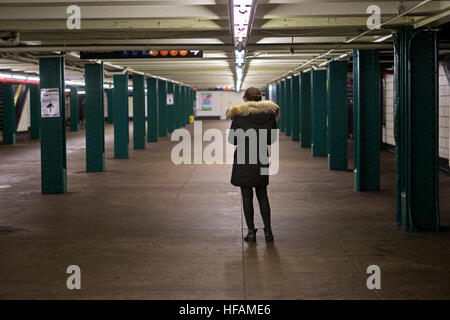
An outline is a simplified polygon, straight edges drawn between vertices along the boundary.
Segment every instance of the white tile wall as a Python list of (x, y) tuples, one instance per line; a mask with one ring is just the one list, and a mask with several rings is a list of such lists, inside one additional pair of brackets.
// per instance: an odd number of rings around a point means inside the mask
[[(449, 84), (444, 71), (443, 66), (439, 63), (439, 156), (443, 158), (450, 159), (449, 138), (449, 119), (450, 97), (450, 93)], [(382, 129), (382, 136), (383, 142), (391, 145), (395, 145), (393, 133), (393, 83), (394, 75), (384, 75), (383, 78), (383, 107), (386, 119), (386, 123)]]
[(383, 76), (383, 107), (385, 115), (386, 122), (382, 129), (383, 135), (382, 134), (383, 142), (388, 144), (395, 145), (393, 130), (394, 123), (393, 112), (393, 86), (394, 76), (389, 74)]
[(449, 84), (442, 64), (439, 64), (439, 156), (443, 158), (450, 159), (449, 155), (449, 111), (450, 103), (449, 94)]

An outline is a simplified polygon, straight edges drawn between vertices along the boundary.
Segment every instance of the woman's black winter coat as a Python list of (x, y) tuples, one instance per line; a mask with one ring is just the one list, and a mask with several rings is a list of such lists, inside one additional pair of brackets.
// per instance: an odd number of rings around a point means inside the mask
[[(268, 152), (267, 147), (277, 140), (277, 134), (272, 134), (271, 129), (277, 129), (277, 121), (280, 115), (280, 109), (278, 105), (271, 101), (251, 101), (243, 104), (232, 106), (227, 112), (227, 119), (232, 119), (231, 130), (227, 141), (237, 146), (234, 155), (234, 160), (232, 172), (231, 183), (236, 186), (245, 187), (267, 186), (269, 183), (269, 176), (261, 174), (261, 168), (268, 167)], [(266, 129), (267, 145), (260, 144), (260, 138), (265, 137), (262, 129)], [(242, 137), (242, 132), (245, 138), (239, 138), (240, 133)], [(260, 151), (260, 146), (266, 149)], [(238, 164), (238, 156), (240, 153), (240, 160)], [(242, 129), (241, 134), (238, 129)], [(245, 153), (245, 159), (242, 157)], [(252, 149), (249, 144), (252, 144)], [(243, 142), (245, 139), (245, 146)]]

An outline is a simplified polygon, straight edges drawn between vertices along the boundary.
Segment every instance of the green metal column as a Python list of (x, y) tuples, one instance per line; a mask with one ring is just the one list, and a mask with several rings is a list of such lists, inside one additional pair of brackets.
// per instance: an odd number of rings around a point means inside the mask
[(377, 51), (373, 50), (363, 50), (355, 49), (353, 56), (353, 63), (354, 105), (353, 109), (354, 113), (354, 187), (356, 191), (376, 190), (380, 190), (380, 159), (381, 137), (381, 109), (380, 86), (380, 72), (379, 55)]
[(79, 108), (78, 91), (76, 87), (71, 87), (70, 90), (70, 131), (75, 132), (79, 130)]
[(147, 128), (148, 126), (147, 141), (150, 142), (158, 142), (158, 96), (157, 83), (157, 79), (151, 77), (147, 79)]
[(177, 129), (178, 127), (178, 110), (181, 104), (180, 85), (176, 84), (174, 84), (173, 87), (174, 100), (174, 104), (172, 107), (172, 114), (171, 114), (173, 126), (173, 130)]
[(40, 86), (41, 94), (41, 103), (44, 97), (46, 89), (54, 89), (59, 97), (59, 112), (52, 112), (52, 116), (47, 117), (42, 117), (45, 108), (52, 110), (57, 110), (54, 105), (41, 105), (41, 189), (43, 194), (63, 193), (67, 191), (67, 186), (66, 139), (64, 83), (64, 58), (60, 57), (53, 57), (51, 58), (40, 58), (39, 63)]
[(347, 170), (348, 159), (347, 150), (347, 61), (333, 61), (328, 64), (327, 75), (328, 86), (327, 95), (328, 123), (328, 166), (330, 170)]
[(194, 108), (196, 108), (197, 100), (196, 90), (192, 89), (192, 98), (191, 105), (189, 107), (189, 116), (193, 116), (194, 114)]
[(311, 148), (312, 115), (311, 114), (311, 72), (301, 72), (300, 75), (300, 146), (303, 148)]
[(285, 81), (284, 79), (280, 81), (280, 101), (279, 105), (280, 109), (280, 130), (281, 132), (285, 132), (286, 131), (285, 122), (286, 117), (285, 98)]
[(144, 75), (134, 74), (132, 79), (133, 83), (133, 141), (134, 149), (145, 149), (145, 136), (146, 132), (145, 123), (145, 84)]
[(3, 87), (3, 115), (2, 119), (3, 123), (3, 144), (15, 144), (16, 140), (16, 133), (15, 135), (16, 129), (15, 115), (14, 94), (14, 85), (8, 85)]
[(291, 132), (292, 141), (300, 141), (300, 102), (299, 98), (300, 98), (299, 92), (300, 88), (299, 83), (299, 75), (295, 75), (289, 79), (291, 88), (292, 95), (291, 106), (291, 126), (292, 134)]
[(167, 119), (166, 121), (167, 112), (166, 99), (167, 99), (166, 95), (167, 91), (167, 82), (161, 79), (158, 79), (158, 115), (159, 133), (159, 137), (163, 137), (167, 136)]
[(128, 119), (129, 115), (128, 96), (128, 72), (124, 73), (126, 74), (118, 75), (117, 74), (113, 76), (114, 82), (114, 104), (113, 102), (114, 110), (113, 112), (114, 116), (114, 157), (117, 159), (124, 159), (128, 158), (128, 151), (129, 123)]
[(85, 106), (86, 124), (86, 168), (87, 172), (100, 172), (105, 171), (105, 166), (104, 113), (104, 102), (103, 79), (103, 63), (99, 64), (85, 64), (85, 98), (86, 102)]
[(181, 126), (185, 126), (187, 124), (186, 119), (187, 121), (187, 111), (186, 113), (188, 102), (189, 104), (189, 88), (185, 86), (183, 86), (183, 103), (182, 108), (180, 111), (180, 120)]
[[(193, 89), (191, 89), (191, 93), (192, 95), (191, 100), (191, 104), (189, 106), (189, 113), (188, 111), (189, 116), (193, 116), (194, 114), (194, 110), (196, 107), (197, 100), (196, 91)], [(190, 124), (190, 120), (188, 120), (189, 122)]]
[(277, 104), (280, 108), (280, 116), (278, 122), (278, 126), (281, 132), (281, 130), (282, 124), (281, 119), (283, 115), (283, 112), (281, 106), (282, 99), (281, 98), (281, 82), (277, 82), (279, 83), (276, 83), (276, 94), (275, 92), (276, 102)]
[(31, 85), (30, 90), (30, 138), (33, 139), (39, 139), (40, 137), (40, 114), (41, 110), (40, 101), (40, 90), (39, 85), (35, 84), (37, 85)]
[(112, 124), (113, 122), (113, 118), (114, 108), (113, 103), (114, 105), (114, 98), (113, 89), (108, 89), (107, 92), (107, 105), (108, 115), (107, 120), (109, 124)]
[(177, 125), (176, 127), (177, 129), (181, 127), (182, 127), (182, 121), (183, 115), (182, 111), (184, 106), (185, 95), (184, 90), (184, 86), (180, 85), (178, 87), (178, 94), (179, 98), (177, 103), (176, 106), (176, 117), (175, 115)]
[(287, 78), (285, 81), (286, 85), (285, 92), (285, 108), (286, 112), (285, 113), (286, 117), (285, 120), (286, 136), (291, 136), (291, 127), (292, 109), (291, 111), (292, 105), (292, 94), (291, 87), (292, 89), (291, 82), (291, 78)]
[(178, 85), (178, 96), (179, 98), (176, 105), (175, 112), (176, 125), (176, 129), (180, 128), (182, 125), (182, 110), (184, 103), (184, 86)]
[(311, 69), (311, 116), (312, 120), (311, 135), (311, 140), (312, 156), (317, 157), (323, 157), (327, 156), (327, 101), (326, 97), (327, 93), (326, 85), (327, 81), (327, 70), (315, 70)]
[[(177, 96), (175, 92), (176, 88), (175, 83), (171, 82), (167, 82), (166, 106), (166, 116), (168, 134), (169, 133), (173, 132), (174, 129), (176, 124), (175, 121), (175, 106), (178, 102)], [(174, 95), (173, 96), (173, 104), (171, 105), (167, 104), (167, 96), (170, 94)]]
[(437, 37), (435, 32), (422, 29), (415, 30), (410, 26), (402, 28), (394, 37), (394, 66), (395, 70), (394, 87), (394, 133), (396, 144), (396, 219), (407, 231), (426, 230), (438, 231), (440, 226), (439, 209), (438, 165), (438, 58)]
[(187, 87), (186, 88), (186, 97), (183, 112), (183, 119), (182, 117), (183, 122), (183, 126), (185, 126), (189, 124), (189, 122), (188, 109), (191, 102), (191, 88)]
[(280, 94), (280, 88), (279, 83), (274, 83), (273, 85), (274, 89), (274, 93), (273, 96), (275, 101), (279, 106)]
[(186, 108), (186, 120), (185, 120), (187, 125), (191, 124), (190, 123), (190, 113), (193, 107), (194, 99), (194, 92), (192, 88), (188, 88), (189, 96), (188, 102)]

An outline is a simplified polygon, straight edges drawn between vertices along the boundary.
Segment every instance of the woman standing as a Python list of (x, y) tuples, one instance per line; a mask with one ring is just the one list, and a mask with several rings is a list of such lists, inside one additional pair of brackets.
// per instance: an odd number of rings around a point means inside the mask
[[(270, 208), (267, 192), (267, 186), (269, 183), (269, 176), (261, 173), (261, 168), (268, 168), (268, 153), (267, 146), (271, 144), (277, 139), (276, 135), (271, 134), (271, 129), (277, 129), (277, 121), (280, 115), (280, 109), (278, 105), (271, 101), (262, 101), (261, 92), (258, 88), (251, 87), (246, 90), (244, 96), (245, 103), (233, 106), (226, 113), (228, 119), (232, 119), (231, 130), (228, 138), (229, 142), (237, 146), (234, 155), (234, 162), (232, 172), (231, 183), (241, 188), (244, 213), (248, 229), (248, 233), (244, 240), (250, 242), (256, 242), (256, 230), (254, 224), (253, 189), (254, 187), (259, 204), (261, 215), (264, 223), (265, 241), (273, 241), (273, 236), (271, 227)], [(260, 137), (267, 137), (267, 145), (264, 144), (265, 151), (260, 152)], [(245, 160), (240, 157), (238, 162), (238, 154), (245, 155)], [(252, 134), (254, 130), (257, 134)], [(256, 137), (256, 139), (251, 139), (251, 137)], [(237, 143), (240, 141), (245, 143)]]

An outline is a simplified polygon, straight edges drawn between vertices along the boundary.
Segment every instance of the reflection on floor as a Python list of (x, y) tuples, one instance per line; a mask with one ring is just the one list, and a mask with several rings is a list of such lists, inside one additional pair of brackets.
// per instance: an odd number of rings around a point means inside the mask
[[(130, 151), (130, 160), (113, 160), (113, 128), (109, 124), (106, 128), (106, 172), (86, 174), (85, 169), (84, 131), (68, 134), (68, 193), (60, 195), (42, 195), (40, 191), (40, 158), (39, 143), (21, 139), (16, 146), (0, 146), (0, 298), (97, 299), (101, 298), (160, 299), (348, 299), (450, 298), (450, 233), (406, 233), (394, 224), (394, 158), (392, 154), (382, 152), (382, 192), (353, 192), (353, 172), (328, 172), (326, 158), (311, 158), (309, 149), (302, 149), (283, 134), (280, 143), (281, 165), (279, 173), (271, 178), (269, 193), (272, 207), (275, 244), (266, 244), (260, 231), (257, 244), (243, 243), (239, 190), (229, 183), (231, 166), (227, 165), (174, 165), (170, 160), (171, 147), (176, 143), (165, 137), (155, 144), (147, 144), (147, 150)], [(441, 213), (443, 226), (450, 224), (450, 177), (441, 173)], [(381, 267), (381, 290), (368, 290), (366, 286), (366, 268), (373, 263)], [(66, 267), (77, 264), (81, 269), (81, 290), (68, 290), (66, 286)], [(204, 129), (216, 127), (224, 131), (230, 124), (224, 121), (203, 121)], [(262, 221), (257, 213), (257, 227), (262, 229)]]

